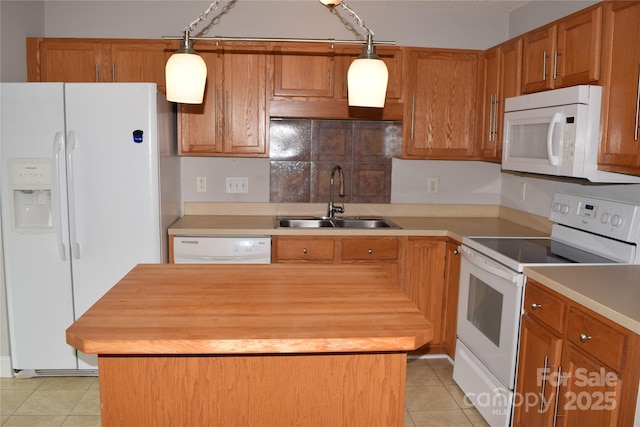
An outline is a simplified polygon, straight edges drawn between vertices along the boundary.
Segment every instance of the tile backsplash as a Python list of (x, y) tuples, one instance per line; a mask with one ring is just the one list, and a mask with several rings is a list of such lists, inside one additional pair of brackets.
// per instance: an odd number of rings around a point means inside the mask
[[(329, 201), (330, 175), (334, 165), (340, 165), (344, 171), (346, 203), (389, 203), (391, 196), (391, 158), (400, 156), (402, 147), (402, 122), (398, 121), (309, 120), (289, 119), (272, 119), (270, 123), (270, 202), (279, 203), (316, 203)], [(337, 195), (338, 185), (336, 181), (334, 192), (334, 201), (339, 201)]]

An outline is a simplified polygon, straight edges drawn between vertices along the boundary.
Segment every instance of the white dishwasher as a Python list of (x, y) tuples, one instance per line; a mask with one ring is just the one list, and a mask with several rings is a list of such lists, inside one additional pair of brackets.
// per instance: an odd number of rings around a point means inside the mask
[(197, 236), (175, 235), (173, 241), (173, 249), (174, 263), (179, 264), (271, 264), (271, 236)]

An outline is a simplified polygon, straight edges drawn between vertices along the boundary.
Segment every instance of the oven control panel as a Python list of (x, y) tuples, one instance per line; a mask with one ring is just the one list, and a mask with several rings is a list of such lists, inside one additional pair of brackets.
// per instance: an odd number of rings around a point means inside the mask
[(597, 198), (589, 196), (582, 196), (560, 193), (556, 193), (552, 203), (549, 219), (553, 222), (627, 242), (636, 243), (640, 240), (640, 206), (628, 203)]

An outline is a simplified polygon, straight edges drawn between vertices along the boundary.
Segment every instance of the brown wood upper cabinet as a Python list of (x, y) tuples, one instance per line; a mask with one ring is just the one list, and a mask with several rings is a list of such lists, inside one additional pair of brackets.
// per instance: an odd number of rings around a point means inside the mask
[(394, 46), (376, 46), (377, 53), (385, 63), (389, 71), (389, 80), (385, 108), (380, 109), (349, 107), (347, 101), (347, 71), (351, 63), (362, 51), (362, 45), (354, 45), (314, 43), (283, 43), (272, 43), (271, 54), (273, 73), (272, 93), (270, 99), (270, 116), (275, 117), (344, 119), (369, 119), (402, 120), (403, 71), (403, 48)]
[(513, 39), (484, 52), (483, 63), (484, 76), (483, 83), (484, 90), (482, 108), (482, 126), (479, 137), (479, 156), (484, 160), (501, 162), (502, 154), (503, 119), (505, 98), (519, 95), (521, 87), (522, 39)]
[(529, 32), (523, 36), (523, 50), (522, 93), (528, 93), (580, 84), (591, 84), (598, 83), (600, 78), (600, 66), (602, 23), (602, 5), (600, 4), (575, 13), (554, 23)]
[(267, 125), (267, 47), (264, 43), (246, 42), (221, 42), (199, 40), (194, 43), (194, 47), (203, 58), (208, 69), (207, 82), (203, 103), (198, 105), (179, 104), (179, 146), (181, 155), (214, 156), (241, 156), (264, 157), (268, 156), (266, 131)]
[(460, 159), (472, 157), (474, 153), (476, 123), (479, 107), (477, 102), (482, 92), (479, 83), (479, 51), (411, 48), (408, 52), (408, 70), (407, 95), (405, 103), (403, 129), (403, 157), (417, 159)]
[(27, 38), (27, 81), (56, 82), (156, 82), (160, 91), (165, 92), (164, 67), (167, 59), (177, 47), (178, 40), (112, 39)]
[(614, 1), (605, 4), (602, 69), (603, 77), (603, 103), (601, 127), (602, 138), (600, 146), (599, 168), (609, 171), (640, 175), (640, 104), (638, 100), (640, 96), (640, 1)]

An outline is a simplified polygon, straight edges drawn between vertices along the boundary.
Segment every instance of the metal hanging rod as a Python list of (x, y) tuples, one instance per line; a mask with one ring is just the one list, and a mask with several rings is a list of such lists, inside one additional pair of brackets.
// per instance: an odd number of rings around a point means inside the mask
[[(223, 41), (244, 41), (267, 42), (302, 42), (317, 43), (340, 44), (363, 44), (367, 41), (359, 40), (347, 40), (325, 39), (294, 38), (279, 38), (249, 37), (235, 37), (215, 36), (213, 37), (190, 37), (190, 40), (200, 40)], [(396, 41), (376, 41), (372, 44), (379, 45), (396, 45)], [(180, 40), (184, 37), (170, 36), (163, 36), (162, 39), (173, 39)]]

